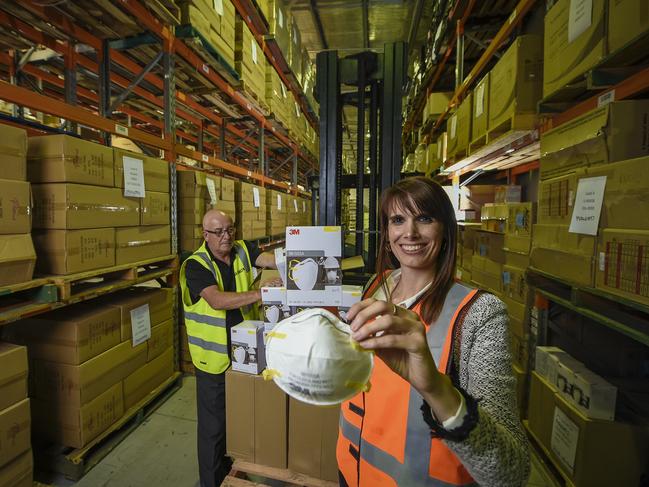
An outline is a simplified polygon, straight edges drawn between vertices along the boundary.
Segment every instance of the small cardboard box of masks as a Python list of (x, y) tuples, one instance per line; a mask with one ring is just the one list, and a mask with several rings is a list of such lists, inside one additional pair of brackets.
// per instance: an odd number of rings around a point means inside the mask
[(338, 308), (338, 312), (341, 319), (346, 322), (347, 318), (346, 314), (353, 305), (361, 301), (363, 292), (362, 286), (348, 285), (342, 285), (342, 300), (341, 304)]
[(264, 331), (264, 323), (261, 321), (244, 321), (239, 324), (232, 327), (231, 332), (231, 351), (232, 369), (236, 371), (253, 374), (258, 374), (262, 372), (266, 366), (265, 349), (263, 337)]
[(267, 335), (275, 326), (279, 322), (291, 315), (290, 309), (286, 303), (286, 287), (262, 287), (261, 289), (263, 318), (264, 322), (264, 330), (263, 335), (265, 344)]
[(292, 306), (340, 306), (342, 301), (342, 272), (341, 268), (342, 252), (342, 243), (341, 226), (314, 226), (310, 227), (286, 227), (286, 237), (287, 305)]

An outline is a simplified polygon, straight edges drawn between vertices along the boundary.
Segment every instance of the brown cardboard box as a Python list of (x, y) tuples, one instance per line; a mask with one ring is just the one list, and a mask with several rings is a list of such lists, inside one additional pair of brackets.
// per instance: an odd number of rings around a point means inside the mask
[(112, 187), (114, 183), (112, 149), (102, 145), (75, 137), (64, 135), (47, 135), (49, 136), (30, 137), (28, 142), (27, 166), (28, 180), (32, 182), (45, 183), (79, 183), (99, 186)]
[(525, 275), (527, 269), (505, 265), (503, 268), (503, 295), (521, 304), (527, 304), (529, 295), (529, 290)]
[(339, 415), (340, 411), (339, 407), (324, 407), (314, 406), (290, 399), (289, 404), (289, 441), (288, 468), (293, 471), (306, 474), (317, 478), (334, 482), (338, 480), (338, 471), (336, 459), (336, 446), (338, 431)]
[(214, 184), (214, 188), (218, 199), (220, 199), (221, 185), (220, 177), (216, 176), (201, 171), (187, 170), (178, 172), (178, 187), (179, 197), (184, 198), (201, 198), (209, 201), (211, 197), (208, 189), (207, 182), (208, 179), (212, 180)]
[(585, 169), (578, 169), (576, 172), (550, 179), (544, 180), (539, 182), (538, 222), (545, 224), (570, 224), (574, 202), (576, 194), (578, 179), (585, 176)]
[(110, 227), (133, 226), (139, 224), (140, 201), (136, 198), (125, 198), (120, 189), (76, 184), (53, 183), (55, 184), (35, 184), (31, 186), (34, 198), (34, 211), (33, 224), (34, 228), (67, 229), (105, 228)]
[(489, 113), (489, 99), (490, 73), (487, 73), (475, 87), (473, 96), (472, 117), (472, 124), (471, 143), (487, 135), (486, 134), (488, 129)]
[(449, 134), (447, 150), (448, 157), (458, 160), (466, 155), (471, 138), (471, 131), (473, 95), (469, 94), (461, 103), (453, 116), (449, 119), (448, 126)]
[(573, 39), (569, 38), (570, 27), (569, 22), (570, 17), (571, 0), (558, 0), (545, 16), (544, 43), (543, 97), (546, 98), (584, 74), (607, 55), (605, 0), (593, 0), (591, 4), (592, 12), (590, 22), (585, 30)]
[(545, 378), (539, 375), (536, 371), (532, 371), (530, 375), (530, 388), (528, 404), (528, 414), (529, 428), (542, 445), (549, 446), (551, 436), (553, 417), (552, 418), (554, 403), (554, 393), (552, 388)]
[(126, 411), (142, 400), (152, 391), (173, 374), (174, 368), (174, 355), (173, 346), (166, 349), (163, 353), (125, 378), (123, 383), (124, 405)]
[(25, 345), (29, 348), (30, 358), (34, 359), (74, 365), (78, 365), (112, 348), (120, 343), (120, 315), (119, 310), (113, 307), (101, 306), (96, 301), (91, 301), (74, 305), (20, 321), (20, 323), (8, 328), (6, 332), (7, 336), (17, 343)]
[(529, 202), (524, 203), (512, 203), (507, 205), (508, 212), (504, 243), (504, 247), (511, 251), (525, 253), (529, 253), (531, 242), (533, 225), (536, 220), (536, 207), (535, 203)]
[(460, 210), (473, 210), (480, 211), (481, 207), (486, 203), (494, 203), (496, 186), (492, 185), (472, 185), (470, 186), (462, 186), (460, 194)]
[(154, 258), (166, 256), (170, 254), (170, 242), (171, 238), (169, 225), (161, 225), (157, 226), (146, 226), (115, 229), (115, 240), (116, 252), (115, 259), (116, 265), (127, 264)]
[(170, 319), (151, 327), (151, 336), (147, 342), (147, 362), (150, 362), (164, 352), (168, 347), (173, 347), (174, 341), (174, 331), (173, 320)]
[(649, 155), (649, 145), (645, 142), (649, 137), (649, 126), (645, 122), (649, 116), (649, 100), (624, 100), (607, 104), (561, 125), (543, 134), (540, 142), (541, 152), (540, 175), (541, 179), (553, 178), (574, 171), (579, 168), (598, 164), (614, 162)]
[(199, 248), (204, 241), (202, 225), (181, 225), (179, 235), (180, 236), (179, 243), (181, 252), (193, 252)]
[(36, 254), (32, 242), (31, 234), (24, 234), (22, 235), (0, 235), (0, 286), (7, 286), (28, 281), (32, 279), (36, 258)]
[(30, 394), (35, 398), (53, 403), (64, 404), (68, 407), (78, 409), (98, 396), (110, 387), (119, 382), (146, 363), (147, 351), (145, 342), (133, 348), (131, 342), (122, 343), (95, 357), (79, 365), (73, 365), (30, 359)]
[(541, 97), (543, 61), (542, 40), (540, 36), (530, 35), (522, 35), (515, 40), (500, 59), (491, 72), (491, 77), (489, 91), (489, 115), (488, 130), (503, 133), (516, 128), (533, 128), (536, 117), (536, 104)]
[(4, 342), (0, 342), (0, 410), (3, 410), (27, 397), (27, 376), (28, 372), (27, 355), (27, 351), (26, 347)]
[(527, 309), (528, 309), (526, 305), (514, 300), (503, 294), (501, 298), (507, 307), (508, 313), (509, 316), (518, 323), (525, 323), (527, 316)]
[(69, 447), (82, 448), (95, 438), (102, 433), (123, 416), (124, 410), (122, 387), (121, 381), (109, 387), (96, 397), (80, 407), (73, 407), (61, 401), (53, 401), (37, 399), (32, 399), (32, 407), (33, 427), (38, 437)]
[(0, 124), (0, 140), (2, 140), (0, 147), (0, 157), (2, 160), (0, 167), (0, 179), (8, 179), (26, 181), (27, 132), (23, 129), (3, 124)]
[(2, 448), (0, 448), (0, 467), (5, 465), (17, 457), (22, 453), (30, 449), (31, 445), (31, 429), (30, 406), (29, 399), (25, 399), (5, 409), (0, 411), (0, 438), (2, 438)]
[(121, 341), (130, 340), (132, 336), (131, 315), (131, 311), (136, 308), (145, 304), (149, 304), (150, 320), (152, 327), (165, 321), (172, 319), (173, 306), (172, 302), (173, 296), (172, 290), (167, 288), (160, 288), (160, 289), (136, 287), (115, 293), (104, 299), (105, 305), (114, 306), (120, 310), (121, 318)]
[(223, 177), (221, 179), (221, 194), (220, 199), (226, 201), (235, 201), (235, 180)]
[(8, 180), (0, 179), (0, 234), (14, 234), (29, 233), (31, 230), (31, 213), (30, 209), (31, 201), (30, 183), (16, 180)]
[(143, 161), (145, 191), (164, 192), (169, 193), (169, 165), (166, 161), (131, 152), (121, 149), (114, 148), (114, 184), (116, 188), (124, 188), (124, 180), (123, 161), (124, 157), (129, 157), (141, 160)]
[(237, 211), (236, 202), (232, 201), (219, 200), (215, 206), (219, 210), (225, 212), (229, 216), (234, 219), (236, 216)]
[(32, 451), (31, 449), (19, 456), (9, 463), (0, 468), (0, 487), (33, 487), (33, 460)]
[(505, 260), (505, 254), (503, 250), (504, 242), (504, 235), (500, 233), (483, 230), (480, 229), (476, 231), (476, 235), (474, 253), (474, 257), (477, 256), (483, 257), (499, 264), (504, 264)]
[[(470, 278), (474, 284), (500, 297), (502, 292), (502, 278), (501, 273), (492, 273), (472, 267), (470, 271)], [(469, 278), (469, 277), (463, 275), (461, 279), (465, 280)]]
[(182, 225), (202, 225), (203, 217), (208, 210), (212, 208), (212, 204), (209, 201), (202, 198), (188, 198), (184, 197), (179, 199), (179, 219)]
[(254, 375), (228, 370), (226, 374), (226, 430), (227, 454), (236, 459), (254, 463), (254, 453), (255, 437), (254, 433), (255, 399)]
[(645, 0), (613, 0), (608, 3), (608, 40), (609, 52), (613, 53), (645, 34), (649, 31), (649, 11)]
[(428, 95), (423, 113), (423, 121), (425, 122), (430, 118), (436, 118), (444, 112), (453, 96), (454, 92), (433, 92)]
[(649, 260), (647, 256), (649, 245), (649, 230), (603, 229), (598, 241), (598, 264), (596, 272), (596, 287), (603, 290), (639, 303), (649, 304)]
[(170, 202), (169, 193), (146, 191), (145, 196), (141, 204), (141, 216), (140, 225), (168, 225), (170, 222)]
[(102, 229), (70, 230), (36, 230), (32, 233), (34, 245), (38, 253), (37, 268), (40, 273), (62, 275), (98, 269), (115, 265), (115, 233), (113, 229), (100, 228)]
[(518, 252), (513, 252), (505, 249), (505, 264), (509, 266), (516, 267), (522, 269), (527, 269), (530, 264), (530, 259), (529, 254), (526, 254)]

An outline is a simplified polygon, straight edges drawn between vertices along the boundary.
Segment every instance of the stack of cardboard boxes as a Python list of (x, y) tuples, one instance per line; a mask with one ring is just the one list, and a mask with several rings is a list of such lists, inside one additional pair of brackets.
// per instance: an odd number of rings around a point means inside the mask
[(168, 289), (131, 288), (102, 299), (81, 303), (12, 324), (3, 331), (6, 340), (27, 346), (30, 363), (30, 392), (32, 399), (33, 428), (38, 438), (58, 444), (78, 448), (85, 446), (123, 416), (126, 411), (135, 405), (173, 373), (174, 369), (173, 349), (174, 337), (172, 314), (172, 291)]
[(0, 436), (1, 440), (0, 457), (0, 485), (4, 487), (31, 487), (33, 483), (33, 462), (31, 446), (31, 426), (30, 401), (27, 396), (28, 372), (27, 348), (0, 341)]
[(299, 81), (302, 77), (302, 49), (301, 34), (297, 24), (297, 21), (295, 17), (291, 15), (289, 22), (290, 36), (290, 45), (287, 60), (293, 73)]
[(235, 63), (236, 69), (241, 79), (244, 91), (258, 101), (262, 108), (267, 109), (266, 94), (266, 68), (267, 62), (265, 54), (245, 22), (237, 16), (235, 26)]
[(266, 193), (267, 197), (266, 212), (267, 210), (266, 221), (266, 234), (270, 236), (283, 235), (285, 234), (285, 230), (288, 223), (289, 203), (290, 195), (280, 191), (269, 189)]
[(27, 135), (25, 130), (4, 125), (0, 125), (0, 137), (3, 141), (0, 150), (0, 156), (2, 160), (0, 167), (0, 246), (2, 250), (0, 254), (0, 286), (11, 285), (31, 280), (34, 270), (36, 255), (30, 234), (32, 225), (31, 202), (31, 192), (30, 185), (27, 181), (26, 161), (27, 149)]
[(273, 65), (269, 63), (266, 67), (266, 101), (270, 111), (276, 120), (282, 124), (286, 129), (289, 125), (289, 119), (290, 113), (288, 103), (289, 98), (287, 89)]
[(267, 191), (265, 188), (239, 181), (235, 183), (235, 194), (237, 210), (236, 222), (237, 222), (238, 239), (254, 240), (266, 236), (267, 200)]
[(257, 3), (269, 26), (269, 33), (277, 44), (284, 56), (284, 59), (288, 62), (289, 58), (290, 44), (290, 21), (289, 12), (283, 0), (258, 0)]

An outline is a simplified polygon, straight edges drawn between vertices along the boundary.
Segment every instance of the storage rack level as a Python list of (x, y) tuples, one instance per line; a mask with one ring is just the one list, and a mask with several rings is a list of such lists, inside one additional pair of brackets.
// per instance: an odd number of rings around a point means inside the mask
[[(279, 483), (288, 487), (337, 487), (338, 483), (310, 477), (306, 475), (293, 472), (287, 469), (283, 469), (258, 465), (253, 463), (236, 460), (230, 473), (224, 481), (223, 486), (228, 487), (264, 487), (278, 484)], [(261, 477), (265, 479), (260, 482), (256, 481), (247, 480), (247, 475), (252, 475), (256, 478)]]

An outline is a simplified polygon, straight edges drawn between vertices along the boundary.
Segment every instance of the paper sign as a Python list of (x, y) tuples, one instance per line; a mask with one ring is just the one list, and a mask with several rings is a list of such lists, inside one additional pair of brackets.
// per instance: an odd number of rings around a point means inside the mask
[(302, 201), (303, 205), (303, 212), (306, 213), (306, 201), (304, 200)]
[(573, 422), (556, 406), (554, 416), (551, 440), (551, 449), (570, 471), (573, 473), (579, 435), (579, 427)]
[(611, 90), (599, 96), (598, 99), (597, 106), (598, 108), (602, 106), (610, 103), (614, 101), (615, 99), (615, 90)]
[(208, 178), (206, 181), (207, 186), (208, 190), (210, 196), (211, 204), (214, 205), (217, 203), (217, 195), (214, 180)]
[(511, 276), (509, 272), (507, 271), (503, 271), (502, 276), (503, 284), (505, 285), (509, 285), (511, 281)]
[(223, 0), (214, 0), (214, 8), (218, 15), (222, 16), (224, 15)]
[(604, 252), (600, 252), (599, 255), (599, 269), (602, 273), (603, 272), (606, 270), (606, 253)]
[(478, 86), (476, 93), (476, 97), (475, 118), (479, 117), (483, 114), (484, 110), (484, 98), (485, 84), (483, 83)]
[(255, 64), (259, 63), (258, 62), (257, 55), (257, 46), (255, 38), (251, 39), (251, 43), (252, 59)]
[(281, 90), (282, 92), (283, 98), (286, 98), (287, 96), (286, 88), (283, 82), (282, 82), (280, 86), (281, 86)]
[(282, 209), (282, 199), (281, 195), (278, 194), (277, 197), (277, 209), (280, 210)]
[(450, 121), (450, 138), (453, 139), (456, 137), (457, 115), (453, 115)]
[(300, 110), (299, 105), (296, 101), (295, 103), (295, 107), (296, 115), (298, 118), (300, 115)]
[(281, 8), (278, 8), (278, 12), (277, 10), (278, 16), (278, 21), (280, 28), (283, 28), (284, 26), (284, 17)]
[(253, 187), (253, 198), (254, 206), (257, 208), (261, 207), (260, 206), (260, 197), (259, 190), (257, 187)]
[(132, 332), (132, 342), (133, 348), (147, 340), (151, 337), (151, 324), (150, 319), (149, 304), (147, 303), (130, 311)]
[(115, 127), (115, 131), (116, 133), (124, 136), (128, 136), (129, 130), (128, 132), (128, 127), (118, 124), (116, 124)]
[(294, 199), (293, 201), (296, 214), (299, 210), (298, 209), (297, 200)]
[(597, 232), (606, 183), (606, 176), (598, 176), (600, 177), (584, 178), (580, 179), (578, 183), (577, 192), (573, 210), (569, 232), (596, 236)]
[(568, 32), (568, 40), (570, 44), (572, 42), (577, 38), (591, 26), (592, 22), (592, 0), (570, 0)]
[(124, 196), (129, 197), (138, 197), (145, 198), (145, 188), (143, 166), (143, 160), (125, 156), (123, 158), (124, 180)]

